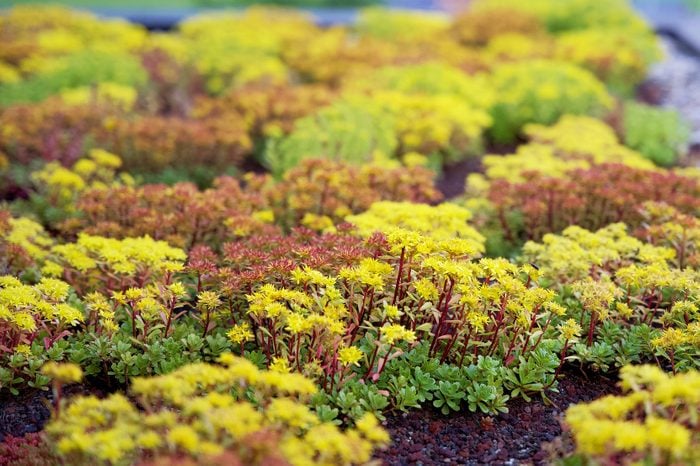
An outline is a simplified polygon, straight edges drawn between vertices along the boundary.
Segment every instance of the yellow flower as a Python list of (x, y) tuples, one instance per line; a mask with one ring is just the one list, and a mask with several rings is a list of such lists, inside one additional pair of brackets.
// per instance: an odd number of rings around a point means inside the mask
[(269, 367), (270, 370), (276, 372), (280, 373), (287, 374), (291, 372), (287, 359), (279, 357), (274, 357)]
[(198, 294), (197, 299), (197, 307), (202, 311), (213, 311), (219, 308), (222, 304), (220, 299), (218, 295), (214, 292), (208, 291), (203, 291)]
[(419, 297), (427, 301), (432, 302), (437, 302), (439, 294), (437, 287), (433, 283), (432, 281), (426, 278), (423, 278), (413, 282), (413, 284)]
[(41, 372), (54, 380), (64, 383), (76, 383), (81, 381), (83, 376), (82, 370), (78, 365), (70, 363), (62, 363), (48, 362), (41, 368)]
[(344, 365), (354, 365), (359, 366), (359, 361), (363, 358), (364, 354), (360, 349), (354, 346), (342, 348), (338, 351), (338, 360)]
[(571, 341), (577, 339), (580, 335), (582, 330), (579, 324), (573, 319), (569, 319), (564, 323), (559, 325), (558, 329), (560, 333), (561, 338), (566, 341)]
[(400, 341), (414, 342), (416, 338), (415, 332), (407, 329), (401, 325), (395, 324), (389, 324), (381, 327), (382, 333), (382, 340), (391, 345), (392, 345)]
[(175, 446), (184, 450), (190, 453), (197, 453), (200, 443), (200, 439), (196, 431), (192, 427), (185, 425), (179, 425), (171, 428), (167, 435), (167, 440)]
[(250, 328), (250, 324), (247, 322), (243, 322), (243, 323), (235, 325), (226, 333), (230, 341), (234, 344), (240, 344), (252, 340), (254, 336)]

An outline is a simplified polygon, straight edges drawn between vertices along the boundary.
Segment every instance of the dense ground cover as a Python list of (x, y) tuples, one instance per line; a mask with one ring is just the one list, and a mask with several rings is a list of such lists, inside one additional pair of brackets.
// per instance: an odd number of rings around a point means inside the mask
[[(395, 449), (428, 435), (405, 427), (426, 418), (441, 433), (441, 419), (465, 419), (457, 438), (518, 418), (519, 456), (488, 456), (485, 445), (505, 438), (483, 432), (462, 444), (436, 439), (427, 451), (477, 463), (531, 458), (569, 464), (692, 464), (699, 461), (700, 349), (700, 222), (700, 189), (698, 168), (681, 166), (687, 129), (676, 113), (636, 102), (634, 92), (659, 54), (656, 37), (625, 2), (479, 0), (457, 17), (369, 9), (352, 26), (321, 28), (297, 11), (269, 10), (191, 18), (169, 33), (150, 33), (136, 25), (56, 8), (14, 8), (0, 15), (0, 299), (0, 401), (0, 431), (17, 435), (43, 427), (42, 392), (53, 402), (51, 419), (41, 434), (9, 439), (0, 448), (0, 462), (15, 464), (365, 464), (373, 459), (428, 462)], [(480, 167), (457, 197), (445, 200), (435, 180), (457, 164)], [(571, 402), (590, 401), (567, 409), (562, 428), (574, 441), (540, 445), (562, 432), (557, 418)], [(588, 377), (599, 389), (583, 390), (576, 377)], [(386, 427), (395, 433), (395, 448), (376, 453), (391, 442)], [(620, 389), (596, 381), (619, 378)], [(531, 422), (533, 409), (550, 421)], [(31, 429), (16, 422), (27, 414)]]

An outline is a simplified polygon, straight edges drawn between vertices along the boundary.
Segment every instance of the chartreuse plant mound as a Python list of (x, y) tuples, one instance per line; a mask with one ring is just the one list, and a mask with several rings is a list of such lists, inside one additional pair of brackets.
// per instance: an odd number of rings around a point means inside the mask
[(297, 121), (293, 131), (283, 139), (270, 141), (264, 160), (275, 174), (281, 174), (308, 158), (325, 158), (357, 164), (373, 162), (382, 162), (396, 165), (396, 159), (406, 165), (424, 165), (428, 163), (427, 155), (440, 162), (460, 159), (480, 148), (483, 131), (492, 123), (486, 108), (471, 106), (468, 100), (461, 100), (454, 94), (447, 93), (425, 94), (387, 90), (378, 90), (367, 96), (353, 93), (312, 115)]
[(167, 462), (182, 458), (212, 464), (268, 464), (272, 462), (295, 465), (318, 464), (337, 465), (364, 464), (370, 460), (374, 450), (388, 442), (388, 435), (369, 414), (359, 419), (354, 428), (343, 431), (334, 424), (323, 422), (303, 403), (318, 390), (311, 381), (300, 375), (260, 370), (250, 361), (224, 353), (219, 360), (219, 364), (191, 364), (165, 376), (133, 379), (130, 390), (134, 403), (121, 394), (114, 394), (102, 400), (92, 396), (74, 398), (64, 405), (47, 427), (47, 434), (65, 460), (71, 464), (131, 464), (147, 460)]
[(673, 165), (683, 152), (689, 136), (689, 126), (675, 110), (657, 108), (634, 102), (629, 102), (624, 105), (623, 124), (623, 139), (626, 145), (638, 151), (658, 165), (665, 166)]
[(552, 33), (558, 33), (571, 30), (587, 29), (593, 27), (618, 27), (632, 30), (641, 29), (645, 30), (649, 28), (635, 12), (627, 0), (612, 0), (601, 5), (595, 0), (577, 0), (570, 2), (560, 2), (556, 0), (535, 0), (528, 2), (520, 2), (516, 0), (479, 0), (474, 4), (476, 9), (497, 7), (506, 8), (531, 14), (540, 19)]
[[(528, 142), (519, 146), (515, 153), (502, 155), (486, 155), (483, 159), (485, 180), (506, 180), (512, 182), (525, 181), (524, 174), (536, 172), (548, 177), (563, 178), (569, 171), (579, 168), (586, 168), (603, 163), (620, 163), (637, 168), (654, 168), (654, 164), (645, 159), (642, 155), (621, 144), (612, 128), (605, 123), (592, 117), (571, 115), (565, 115), (554, 124), (549, 126), (537, 124), (527, 125), (524, 129), (524, 135), (528, 138)], [(470, 175), (470, 180), (480, 180), (481, 174)]]
[(700, 347), (698, 343), (698, 272), (683, 260), (679, 260), (678, 251), (693, 251), (696, 239), (689, 235), (686, 241), (678, 243), (678, 232), (690, 231), (680, 223), (665, 222), (663, 228), (652, 226), (648, 230), (655, 232), (657, 246), (639, 240), (628, 235), (624, 224), (614, 224), (593, 233), (576, 226), (568, 227), (561, 236), (546, 234), (542, 243), (525, 243), (522, 260), (539, 264), (542, 283), (558, 291), (567, 306), (568, 315), (587, 328), (585, 342), (574, 345), (572, 349), (577, 359), (597, 369), (606, 370), (611, 366), (654, 361), (675, 372), (697, 369)]
[(593, 74), (572, 64), (562, 61), (537, 60), (520, 63), (504, 64), (495, 68), (492, 74), (492, 83), (496, 90), (497, 100), (492, 111), (493, 123), (491, 134), (496, 141), (507, 143), (513, 142), (527, 123), (552, 124), (565, 114), (602, 116), (612, 108), (612, 99), (605, 87)]
[(359, 234), (369, 236), (375, 232), (383, 232), (388, 234), (396, 230), (405, 230), (419, 233), (426, 237), (438, 240), (457, 238), (472, 241), (474, 250), (482, 253), (484, 238), (472, 227), (467, 222), (473, 217), (470, 211), (456, 204), (444, 203), (434, 206), (404, 202), (395, 202), (385, 201), (374, 203), (365, 213), (346, 217), (347, 221), (355, 225)]
[(67, 283), (56, 279), (44, 278), (35, 285), (26, 285), (12, 275), (0, 276), (0, 389), (6, 389), (17, 395), (22, 385), (27, 383), (34, 387), (43, 387), (49, 381), (37, 372), (43, 361), (60, 357), (62, 350), (53, 348), (55, 344), (73, 333), (84, 320), (84, 316)]
[(700, 373), (696, 370), (672, 376), (653, 366), (625, 366), (620, 372), (622, 395), (610, 395), (591, 402), (573, 406), (567, 410), (565, 419), (573, 434), (576, 445), (576, 454), (580, 459), (596, 464), (610, 462), (627, 465), (643, 463), (665, 465), (697, 464), (700, 460), (700, 423), (697, 415), (700, 408)]

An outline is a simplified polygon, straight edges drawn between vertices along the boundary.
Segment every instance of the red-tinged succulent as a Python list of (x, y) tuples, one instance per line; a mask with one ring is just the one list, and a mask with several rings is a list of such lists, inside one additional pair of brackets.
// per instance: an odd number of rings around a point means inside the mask
[(527, 12), (504, 8), (490, 7), (488, 8), (472, 9), (461, 14), (456, 17), (451, 29), (451, 33), (459, 42), (469, 45), (486, 45), (494, 38), (507, 34), (534, 35), (541, 35), (545, 33), (543, 25), (537, 17)]
[(242, 116), (250, 127), (250, 133), (254, 138), (258, 138), (289, 133), (293, 128), (295, 120), (311, 113), (321, 107), (331, 103), (336, 93), (324, 85), (316, 84), (294, 86), (288, 85), (267, 86), (251, 85), (235, 89), (220, 98), (203, 97), (196, 101), (192, 112), (194, 117), (199, 119), (216, 118), (225, 118), (232, 113)]
[(99, 141), (103, 146), (123, 157), (125, 170), (153, 172), (169, 167), (188, 167), (204, 165), (221, 169), (242, 163), (243, 158), (252, 150), (252, 143), (247, 133), (247, 127), (241, 116), (231, 113), (224, 119), (191, 120), (173, 117), (145, 116), (134, 120), (120, 119), (113, 120), (107, 137)]
[(81, 196), (77, 203), (78, 210), (82, 211), (82, 216), (64, 223), (63, 228), (69, 233), (81, 231), (88, 233), (120, 238), (146, 235), (167, 241), (171, 244), (186, 247), (201, 243), (218, 245), (226, 240), (258, 230), (275, 229), (268, 224), (251, 216), (254, 211), (263, 206), (264, 200), (259, 194), (243, 189), (237, 180), (229, 177), (221, 177), (216, 180), (213, 188), (201, 191), (192, 183), (179, 183), (171, 187), (164, 185), (145, 185), (141, 187), (119, 187), (88, 191)]
[[(493, 181), (489, 196), (496, 207), (498, 217), (507, 237), (514, 241), (522, 233), (526, 239), (539, 239), (547, 232), (558, 232), (570, 225), (576, 225), (593, 231), (614, 222), (625, 222), (635, 229), (643, 219), (639, 210), (643, 203), (649, 201), (662, 201), (682, 212), (689, 213), (695, 212), (700, 205), (700, 187), (698, 180), (668, 171), (635, 169), (621, 164), (604, 164), (585, 169), (572, 170), (565, 178), (550, 178), (537, 173), (531, 173), (526, 177), (528, 181), (520, 183), (512, 183), (502, 180)], [(513, 213), (522, 215), (522, 228), (509, 219)]]
[(30, 433), (23, 436), (6, 436), (0, 446), (0, 466), (52, 466), (64, 464), (61, 459), (46, 440), (43, 434), (39, 433)]
[(259, 283), (275, 283), (285, 286), (288, 282), (292, 271), (299, 267), (305, 266), (326, 274), (337, 273), (341, 268), (353, 266), (363, 258), (371, 256), (378, 248), (370, 245), (360, 238), (349, 234), (350, 225), (344, 223), (338, 227), (339, 232), (320, 234), (303, 227), (293, 229), (289, 235), (276, 232), (249, 236), (223, 245), (223, 251), (221, 260), (206, 246), (197, 247), (191, 251), (188, 262), (188, 270), (197, 274), (200, 284), (205, 281), (209, 287), (221, 282), (227, 294), (240, 295), (251, 292)]
[(118, 110), (105, 105), (67, 105), (59, 99), (50, 99), (40, 103), (15, 105), (0, 111), (0, 152), (5, 153), (11, 161), (26, 165), (35, 160), (57, 161), (69, 166), (85, 153), (92, 139), (105, 130), (104, 122)]
[(434, 173), (421, 167), (388, 169), (377, 166), (367, 165), (359, 167), (328, 160), (307, 160), (285, 174), (281, 182), (270, 186), (265, 194), (268, 204), (274, 211), (277, 222), (286, 227), (297, 226), (308, 213), (318, 216), (326, 216), (337, 222), (348, 215), (366, 210), (376, 201), (407, 201), (419, 203), (430, 203), (438, 201), (442, 196), (433, 184)]

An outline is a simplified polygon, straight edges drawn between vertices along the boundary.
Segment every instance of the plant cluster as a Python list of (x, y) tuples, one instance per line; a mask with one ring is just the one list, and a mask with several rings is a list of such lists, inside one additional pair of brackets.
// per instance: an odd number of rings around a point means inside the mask
[(440, 199), (440, 195), (433, 185), (431, 173), (424, 168), (385, 168), (374, 165), (356, 167), (341, 163), (324, 160), (309, 160), (287, 173), (279, 182), (268, 176), (247, 175), (243, 182), (230, 177), (218, 177), (210, 189), (200, 190), (191, 182), (183, 182), (172, 185), (114, 186), (110, 188), (87, 190), (80, 195), (75, 205), (78, 215), (62, 223), (61, 228), (68, 234), (79, 232), (121, 238), (148, 235), (175, 245), (189, 248), (197, 244), (206, 244), (217, 247), (226, 241), (259, 233), (275, 231), (274, 223), (285, 229), (303, 225), (320, 231), (342, 222), (347, 215), (364, 211), (377, 201), (393, 201), (432, 202)]
[(610, 395), (586, 404), (575, 405), (567, 410), (566, 422), (570, 427), (576, 441), (577, 452), (581, 457), (592, 461), (631, 464), (642, 462), (661, 465), (684, 464), (695, 464), (698, 460), (698, 446), (700, 442), (700, 430), (697, 417), (700, 388), (700, 373), (696, 371), (670, 376), (655, 366), (625, 366), (621, 371), (620, 384), (625, 394), (617, 396)]
[[(672, 167), (683, 151), (683, 125), (670, 113), (626, 101), (658, 54), (651, 29), (623, 1), (479, 0), (457, 17), (373, 8), (361, 11), (354, 24), (321, 28), (302, 12), (258, 8), (191, 18), (164, 34), (59, 8), (14, 8), (0, 13), (0, 315), (0, 397), (53, 387), (54, 416), (41, 440), (11, 441), (0, 455), (73, 464), (365, 464), (389, 439), (378, 423), (389, 412), (433, 407), (445, 414), (464, 409), (491, 415), (507, 412), (512, 399), (548, 398), (571, 365), (606, 373), (621, 370), (625, 394), (572, 408), (567, 416), (582, 462), (677, 464), (697, 462), (697, 372), (700, 359), (700, 177), (697, 169)], [(449, 179), (455, 163), (481, 165), (483, 173), (470, 175), (463, 197), (444, 201), (434, 182), (440, 171)], [(110, 395), (67, 398), (66, 384), (103, 388)]]
[(628, 102), (624, 107), (622, 138), (627, 146), (638, 151), (658, 165), (665, 166), (673, 165), (684, 150), (684, 146), (687, 142), (689, 134), (689, 128), (687, 124), (676, 111), (669, 109), (661, 109), (634, 102)]
[(72, 464), (89, 464), (96, 462), (116, 464), (129, 464), (144, 459), (168, 462), (177, 458), (206, 459), (212, 464), (266, 464), (277, 462), (295, 465), (316, 464), (361, 464), (369, 461), (374, 449), (388, 443), (388, 436), (371, 414), (361, 418), (353, 429), (342, 431), (334, 424), (323, 422), (302, 401), (317, 391), (316, 385), (299, 375), (259, 370), (253, 363), (226, 353), (219, 358), (221, 365), (205, 364), (190, 364), (165, 376), (134, 379), (130, 390), (140, 409), (122, 394), (114, 394), (102, 400), (92, 397), (78, 397), (56, 412), (56, 417), (47, 427), (47, 433), (54, 441), (59, 452)]
[[(680, 224), (667, 222), (662, 227), (664, 240), (659, 239), (656, 245), (646, 243), (628, 235), (624, 224), (612, 224), (594, 233), (577, 226), (570, 226), (560, 235), (546, 234), (542, 243), (527, 242), (523, 248), (523, 260), (539, 264), (542, 279), (557, 291), (567, 305), (569, 315), (587, 329), (586, 344), (580, 343), (571, 348), (575, 358), (600, 370), (606, 370), (610, 367), (653, 360), (675, 372), (697, 368), (699, 322), (696, 302), (698, 290), (696, 269), (688, 266), (687, 257), (692, 255), (694, 241), (691, 235), (683, 242), (677, 242), (676, 232), (685, 230)], [(651, 225), (650, 230), (659, 234), (659, 228)]]
[[(654, 36), (632, 12), (617, 4), (600, 17), (614, 16), (620, 20), (561, 27), (550, 26), (550, 18), (577, 11), (578, 6), (561, 10), (548, 0), (535, 9), (484, 1), (457, 18), (372, 8), (362, 11), (355, 25), (323, 29), (298, 12), (253, 8), (240, 14), (202, 15), (183, 22), (175, 32), (154, 34), (126, 22), (101, 20), (89, 14), (54, 8), (37, 11), (25, 6), (4, 13), (2, 39), (8, 45), (0, 56), (0, 123), (0, 152), (14, 164), (26, 165), (37, 156), (70, 165), (90, 149), (99, 148), (120, 154), (127, 172), (153, 174), (171, 168), (188, 170), (242, 167), (252, 158), (265, 163), (278, 177), (306, 158), (325, 158), (361, 163), (371, 160), (396, 160), (407, 166), (428, 165), (433, 168), (477, 153), (485, 141), (514, 141), (527, 123), (552, 123), (565, 114), (602, 115), (611, 109), (611, 97), (604, 85), (635, 84), (656, 56)], [(514, 36), (525, 38), (548, 53), (518, 57), (497, 52)], [(610, 30), (617, 40), (604, 50), (594, 45)], [(509, 25), (491, 19), (511, 17)], [(566, 21), (581, 20), (566, 15)]]

